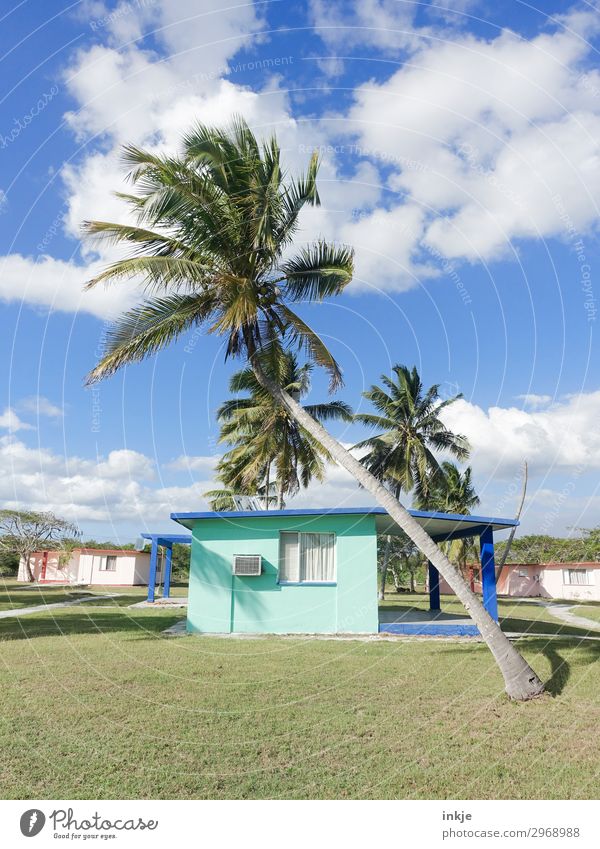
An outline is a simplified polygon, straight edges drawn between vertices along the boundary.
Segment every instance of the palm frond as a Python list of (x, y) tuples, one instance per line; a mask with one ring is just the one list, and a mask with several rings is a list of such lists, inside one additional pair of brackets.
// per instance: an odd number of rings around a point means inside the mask
[(193, 296), (173, 295), (168, 297), (153, 299), (125, 313), (115, 328), (109, 332), (107, 342), (107, 352), (87, 377), (86, 384), (92, 384), (114, 373), (122, 366), (139, 361), (167, 346), (183, 331), (203, 321), (211, 308), (210, 296)]
[(320, 240), (315, 244), (303, 248), (297, 256), (282, 264), (281, 268), (286, 284), (286, 295), (293, 300), (322, 300), (326, 297), (339, 295), (352, 278), (353, 270), (353, 251), (347, 247), (330, 245)]
[(343, 385), (342, 372), (337, 362), (323, 341), (314, 330), (295, 313), (284, 304), (280, 304), (278, 308), (279, 312), (291, 331), (290, 335), (293, 341), (301, 345), (309, 354), (316, 364), (327, 370), (330, 376), (330, 391), (333, 391)]

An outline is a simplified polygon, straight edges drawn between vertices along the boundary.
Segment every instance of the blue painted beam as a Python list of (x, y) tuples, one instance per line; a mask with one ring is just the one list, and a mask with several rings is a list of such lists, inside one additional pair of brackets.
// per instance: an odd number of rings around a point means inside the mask
[(484, 532), (488, 525), (477, 525), (467, 528), (463, 528), (441, 535), (433, 535), (432, 539), (437, 543), (472, 537), (475, 536), (480, 536), (482, 532)]
[(163, 581), (163, 598), (170, 598), (170, 593), (171, 568), (172, 566), (172, 546), (167, 546), (165, 552), (165, 569)]
[(432, 563), (428, 561), (429, 590), (430, 606), (430, 610), (440, 610), (440, 599), (439, 576), (438, 570), (434, 567)]
[(140, 534), (141, 537), (150, 541), (156, 539), (159, 545), (180, 544), (191, 544), (192, 540), (192, 536), (187, 534), (153, 534), (145, 532)]
[(147, 598), (148, 602), (154, 602), (155, 598), (155, 589), (157, 568), (158, 552), (158, 539), (153, 537), (152, 542), (150, 560), (150, 567), (148, 583), (148, 594)]
[(496, 584), (494, 552), (493, 531), (489, 526), (480, 534), (480, 550), (483, 605), (492, 618), (498, 622), (498, 610)]

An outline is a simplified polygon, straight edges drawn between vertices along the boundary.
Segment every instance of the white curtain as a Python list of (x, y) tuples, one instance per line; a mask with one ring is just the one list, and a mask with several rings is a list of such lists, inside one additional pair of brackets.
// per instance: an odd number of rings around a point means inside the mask
[(302, 533), (300, 549), (300, 580), (311, 582), (332, 582), (334, 578), (334, 534), (324, 534)]
[(335, 565), (334, 561), (335, 539), (335, 534), (325, 534), (286, 532), (280, 532), (280, 543), (279, 582), (333, 582), (335, 578)]
[(587, 571), (582, 569), (569, 569), (568, 572), (568, 583), (571, 585), (588, 585), (588, 580)]
[(299, 582), (300, 578), (299, 563), (299, 550), (298, 533), (292, 532), (282, 532), (280, 535), (280, 553), (279, 576), (279, 581), (284, 582)]

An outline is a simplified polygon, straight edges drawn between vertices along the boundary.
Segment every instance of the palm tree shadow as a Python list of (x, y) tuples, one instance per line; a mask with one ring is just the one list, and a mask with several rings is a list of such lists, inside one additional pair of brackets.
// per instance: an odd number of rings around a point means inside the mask
[(562, 693), (570, 677), (571, 671), (571, 665), (563, 658), (552, 644), (548, 642), (541, 651), (549, 661), (551, 666), (551, 676), (545, 683), (545, 688), (548, 693), (555, 697)]

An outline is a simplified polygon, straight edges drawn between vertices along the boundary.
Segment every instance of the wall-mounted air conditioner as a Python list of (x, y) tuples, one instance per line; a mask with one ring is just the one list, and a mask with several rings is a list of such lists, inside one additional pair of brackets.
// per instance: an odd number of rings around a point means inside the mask
[(262, 571), (262, 557), (259, 555), (234, 555), (233, 560), (233, 574), (239, 576), (260, 576)]

